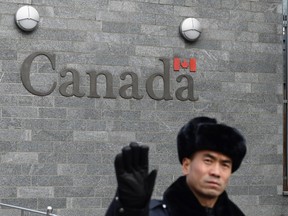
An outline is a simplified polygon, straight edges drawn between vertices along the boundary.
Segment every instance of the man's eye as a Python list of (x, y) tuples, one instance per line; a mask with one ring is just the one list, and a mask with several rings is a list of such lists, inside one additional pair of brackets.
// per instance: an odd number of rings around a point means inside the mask
[(208, 164), (212, 163), (212, 160), (210, 159), (204, 159), (204, 162)]
[(225, 163), (224, 162), (223, 167), (227, 168), (230, 168), (232, 166), (228, 163)]

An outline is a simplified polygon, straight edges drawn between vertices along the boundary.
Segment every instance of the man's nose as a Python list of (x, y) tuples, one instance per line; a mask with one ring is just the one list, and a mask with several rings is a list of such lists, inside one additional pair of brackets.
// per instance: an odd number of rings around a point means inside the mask
[(210, 170), (210, 175), (211, 175), (218, 178), (219, 176), (220, 178), (221, 168), (219, 163), (215, 163), (215, 165), (214, 163)]

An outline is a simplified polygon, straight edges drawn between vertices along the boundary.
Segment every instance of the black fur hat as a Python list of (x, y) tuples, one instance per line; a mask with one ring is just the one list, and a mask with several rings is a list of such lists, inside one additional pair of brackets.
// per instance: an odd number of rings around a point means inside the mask
[(240, 132), (236, 129), (232, 127), (222, 124), (217, 123), (216, 119), (211, 118), (207, 117), (196, 117), (183, 126), (179, 132), (177, 138), (177, 143), (178, 155), (180, 163), (182, 164), (182, 160), (186, 157), (191, 157), (194, 152), (201, 150), (210, 150), (222, 153), (232, 159), (232, 172), (236, 171), (240, 166), (243, 159), (246, 153), (246, 143), (245, 139)]

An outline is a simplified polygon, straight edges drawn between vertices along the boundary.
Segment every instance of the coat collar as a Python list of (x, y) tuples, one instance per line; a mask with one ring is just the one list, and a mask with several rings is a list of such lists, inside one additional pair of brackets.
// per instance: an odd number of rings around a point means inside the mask
[[(186, 182), (186, 176), (181, 176), (168, 188), (164, 194), (164, 203), (166, 203), (169, 210), (171, 216), (191, 216), (195, 215), (200, 216), (206, 216), (206, 209), (202, 206), (189, 188)], [(213, 209), (215, 216), (222, 215), (229, 216), (235, 215), (231, 213), (230, 207), (233, 206), (233, 211), (236, 206), (228, 199), (226, 192), (223, 192), (219, 197)]]

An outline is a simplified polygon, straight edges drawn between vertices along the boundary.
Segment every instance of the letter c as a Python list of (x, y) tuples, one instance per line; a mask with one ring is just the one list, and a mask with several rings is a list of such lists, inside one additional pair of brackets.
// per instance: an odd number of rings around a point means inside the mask
[(34, 59), (38, 56), (43, 55), (47, 57), (50, 61), (52, 66), (52, 69), (55, 70), (55, 66), (56, 58), (55, 54), (51, 54), (46, 52), (37, 52), (33, 53), (26, 58), (23, 63), (20, 70), (21, 78), (23, 84), (26, 89), (31, 93), (38, 96), (46, 96), (52, 93), (56, 87), (57, 83), (55, 81), (53, 84), (52, 88), (47, 92), (40, 92), (34, 89), (31, 84), (30, 75), (31, 65)]

